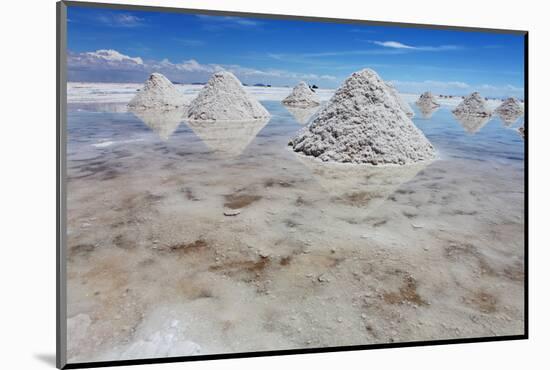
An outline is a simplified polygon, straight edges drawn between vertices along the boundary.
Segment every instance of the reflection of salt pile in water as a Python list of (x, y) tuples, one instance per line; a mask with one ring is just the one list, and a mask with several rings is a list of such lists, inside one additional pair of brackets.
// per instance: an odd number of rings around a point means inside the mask
[(370, 212), (377, 209), (381, 205), (402, 185), (411, 180), (431, 162), (425, 161), (405, 166), (358, 166), (349, 164), (331, 163), (322, 163), (313, 159), (301, 156), (300, 160), (310, 169), (316, 181), (336, 200), (341, 203), (360, 208), (364, 211)]
[(433, 115), (439, 108), (438, 107), (430, 106), (419, 106), (419, 108), (422, 118), (426, 119), (430, 119)]
[(463, 126), (464, 130), (470, 134), (475, 134), (490, 120), (491, 116), (485, 116), (467, 115), (464, 114), (460, 115), (455, 115), (455, 117), (462, 126)]
[(523, 107), (522, 107), (517, 99), (510, 97), (505, 100), (495, 111), (499, 116), (504, 123), (504, 124), (508, 126), (512, 124), (518, 120), (524, 113)]
[(150, 109), (144, 110), (131, 108), (130, 111), (146, 124), (152, 130), (157, 133), (162, 140), (167, 140), (179, 126), (186, 111), (185, 108), (177, 108), (168, 110), (156, 109)]
[(152, 73), (146, 82), (144, 86), (133, 98), (128, 104), (128, 106), (137, 109), (169, 109), (184, 106), (184, 97), (170, 81), (166, 77), (159, 73)]
[(394, 97), (402, 110), (404, 111), (406, 115), (410, 118), (414, 117), (414, 112), (410, 106), (401, 96), (395, 87), (391, 83), (387, 82), (386, 83), (386, 84), (390, 92)]
[(187, 116), (189, 120), (196, 121), (245, 121), (268, 118), (271, 117), (269, 113), (264, 107), (245, 91), (241, 83), (232, 73), (225, 71), (221, 71), (213, 74), (206, 85), (202, 88), (198, 95), (190, 104)]
[(319, 102), (315, 92), (303, 81), (296, 85), (290, 95), (281, 101), (285, 105), (295, 107), (307, 107), (318, 106)]
[(365, 69), (351, 75), (334, 94), (327, 106), (316, 115), (313, 121), (288, 143), (297, 151), (309, 156), (317, 157), (324, 161), (378, 164), (406, 164), (434, 158), (434, 149), (430, 143), (402, 110), (382, 79), (373, 70)]
[(415, 102), (418, 107), (423, 108), (431, 110), (438, 108), (440, 105), (435, 98), (431, 92), (424, 92), (424, 93), (420, 95), (419, 99)]
[(186, 122), (193, 131), (210, 149), (227, 157), (235, 157), (241, 154), (258, 133), (266, 124), (270, 118), (263, 118), (263, 119), (248, 121), (219, 121), (215, 123), (210, 122), (192, 121)]
[(319, 110), (319, 106), (302, 108), (296, 107), (286, 106), (286, 108), (293, 116), (297, 122), (303, 125), (304, 125), (309, 122), (309, 121), (315, 113)]
[(464, 98), (462, 102), (454, 109), (452, 111), (454, 115), (461, 116), (470, 116), (487, 117), (491, 115), (491, 111), (488, 107), (483, 97), (481, 97), (479, 93), (475, 92)]
[(480, 130), (491, 118), (491, 111), (486, 104), (485, 99), (475, 92), (463, 99), (463, 100), (452, 112), (467, 132), (471, 134), (474, 134)]

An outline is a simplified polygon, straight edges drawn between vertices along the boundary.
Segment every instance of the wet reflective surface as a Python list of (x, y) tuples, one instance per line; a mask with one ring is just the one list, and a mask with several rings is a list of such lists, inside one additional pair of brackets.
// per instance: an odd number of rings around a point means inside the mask
[(261, 103), (273, 114), (269, 121), (191, 124), (179, 119), (180, 112), (133, 114), (116, 105), (69, 105), (68, 126), (68, 273), (69, 359), (79, 361), (252, 351), (520, 334), (523, 326), (524, 143), (517, 131), (524, 118), (506, 128), (496, 115), (484, 123), (459, 122), (446, 106), (438, 109), (426, 120), (415, 105), (415, 122), (436, 148), (438, 160), (405, 167), (376, 167), (324, 164), (297, 155), (287, 147), (288, 139), (303, 127), (305, 114), (296, 116), (277, 101)]

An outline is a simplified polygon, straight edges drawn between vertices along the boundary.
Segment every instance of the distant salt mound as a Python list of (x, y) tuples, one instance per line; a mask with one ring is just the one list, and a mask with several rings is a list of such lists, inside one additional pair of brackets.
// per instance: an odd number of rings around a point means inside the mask
[(423, 134), (403, 111), (383, 80), (372, 69), (365, 69), (351, 75), (335, 93), (327, 105), (315, 117), (312, 122), (298, 133), (289, 143), (295, 151), (327, 161), (335, 162), (364, 163), (376, 165), (387, 164), (407, 164), (434, 158), (434, 148)]
[(187, 116), (190, 121), (247, 121), (259, 119), (269, 118), (270, 114), (264, 107), (245, 91), (241, 83), (232, 73), (225, 71), (221, 71), (213, 74), (206, 85), (202, 88), (198, 95), (190, 104)]
[(416, 103), (419, 107), (428, 108), (436, 108), (440, 106), (435, 97), (431, 92), (424, 92), (419, 98)]
[(506, 125), (510, 125), (516, 121), (520, 117), (524, 114), (524, 109), (516, 98), (510, 97), (505, 100), (495, 111)]
[(312, 91), (306, 83), (302, 81), (297, 85), (293, 89), (290, 95), (281, 101), (285, 105), (295, 107), (299, 107), (303, 108), (317, 106), (320, 104), (318, 99), (314, 91)]
[(462, 102), (451, 112), (457, 116), (470, 116), (487, 117), (491, 116), (491, 111), (488, 107), (484, 98), (483, 98), (479, 93), (475, 92), (464, 98)]
[(414, 116), (414, 112), (410, 106), (401, 96), (397, 90), (392, 84), (387, 82), (386, 84), (389, 90), (397, 101), (400, 107), (405, 113), (409, 118), (415, 117)]
[(163, 75), (159, 73), (152, 73), (146, 82), (144, 86), (133, 98), (128, 104), (129, 107), (136, 109), (170, 109), (184, 106), (184, 97), (170, 81)]

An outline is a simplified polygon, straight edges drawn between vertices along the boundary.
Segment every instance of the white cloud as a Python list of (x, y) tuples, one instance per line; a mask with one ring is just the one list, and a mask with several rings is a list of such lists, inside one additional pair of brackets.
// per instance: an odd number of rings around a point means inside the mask
[(385, 47), (400, 49), (415, 49), (415, 47), (403, 44), (399, 42), (393, 41), (383, 41), (385, 42), (379, 41), (373, 41), (374, 44)]
[(102, 23), (105, 25), (112, 27), (123, 27), (130, 28), (142, 26), (144, 25), (144, 19), (134, 15), (126, 13), (104, 13), (106, 14), (99, 15), (96, 19), (97, 21)]
[(107, 62), (132, 62), (141, 65), (143, 64), (143, 60), (139, 57), (130, 57), (126, 55), (122, 54), (115, 50), (109, 49), (103, 49), (93, 52), (88, 52), (83, 54), (89, 58), (103, 60)]
[(122, 54), (115, 50), (98, 50), (93, 52), (77, 53), (69, 53), (68, 57), (69, 77), (71, 81), (128, 81), (141, 82), (153, 71), (163, 73), (170, 79), (177, 82), (205, 82), (212, 73), (221, 70), (227, 70), (233, 73), (245, 84), (261, 83), (277, 85), (286, 85), (293, 84), (301, 80), (326, 86), (329, 82), (333, 84), (337, 80), (337, 77), (325, 74), (321, 75), (309, 73), (302, 73), (284, 70), (272, 69), (256, 69), (237, 65), (203, 64), (194, 59), (185, 60), (176, 64), (167, 59), (159, 61), (151, 60), (144, 61), (139, 57), (133, 57)]
[(387, 48), (403, 50), (426, 51), (443, 51), (458, 50), (462, 47), (455, 45), (451, 45), (429, 46), (415, 46), (409, 45), (396, 41), (369, 41), (373, 44)]
[(407, 93), (421, 93), (425, 91), (430, 91), (437, 94), (443, 94), (464, 95), (476, 91), (485, 96), (496, 97), (512, 96), (523, 97), (524, 89), (521, 87), (517, 87), (509, 84), (501, 86), (488, 84), (473, 85), (460, 81), (437, 81), (433, 80), (417, 81), (404, 81), (395, 80), (391, 81), (398, 90)]
[(203, 29), (211, 31), (219, 31), (228, 28), (251, 28), (259, 26), (263, 24), (262, 22), (254, 19), (238, 17), (230, 16), (222, 16), (200, 15), (195, 16), (203, 22)]

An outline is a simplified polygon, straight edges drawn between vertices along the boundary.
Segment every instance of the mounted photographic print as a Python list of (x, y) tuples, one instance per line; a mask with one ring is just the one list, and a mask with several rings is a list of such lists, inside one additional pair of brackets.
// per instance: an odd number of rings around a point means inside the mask
[(527, 142), (527, 31), (481, 29), (92, 3), (60, 2), (58, 12), (58, 366), (68, 368), (470, 342), (527, 338), (526, 150)]

